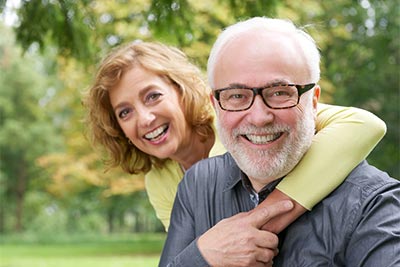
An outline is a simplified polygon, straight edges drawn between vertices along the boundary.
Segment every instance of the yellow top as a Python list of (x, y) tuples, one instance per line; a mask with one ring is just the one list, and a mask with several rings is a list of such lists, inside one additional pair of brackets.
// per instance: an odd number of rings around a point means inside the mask
[[(351, 170), (367, 156), (386, 133), (386, 126), (383, 121), (368, 111), (351, 107), (344, 107), (322, 104), (318, 104), (317, 131), (310, 148), (296, 167), (278, 184), (277, 188), (309, 210), (342, 183)], [(145, 184), (149, 199), (155, 210), (157, 215), (167, 230), (169, 225), (170, 216), (178, 185), (184, 174), (176, 161), (169, 161), (162, 169), (153, 168), (145, 177)], [(210, 153), (210, 157), (222, 154), (227, 152), (217, 137), (216, 141)]]

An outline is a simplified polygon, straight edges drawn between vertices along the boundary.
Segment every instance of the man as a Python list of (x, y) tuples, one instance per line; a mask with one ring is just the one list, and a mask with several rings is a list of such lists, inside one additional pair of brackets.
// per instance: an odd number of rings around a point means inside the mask
[(309, 212), (302, 216), (279, 235), (279, 246), (277, 236), (261, 229), (263, 224), (275, 216), (291, 209), (290, 203), (280, 203), (268, 208), (251, 211), (301, 159), (310, 146), (315, 127), (316, 108), (320, 93), (318, 82), (320, 75), (318, 50), (312, 38), (289, 22), (277, 19), (253, 18), (227, 28), (218, 38), (212, 49), (208, 64), (208, 78), (213, 91), (212, 101), (218, 117), (218, 130), (221, 140), (229, 152), (224, 155), (202, 161), (186, 172), (185, 177), (179, 186), (172, 213), (168, 236), (159, 266), (272, 266), (272, 258), (275, 266), (400, 266), (400, 182), (364, 162), (355, 168), (342, 185)]

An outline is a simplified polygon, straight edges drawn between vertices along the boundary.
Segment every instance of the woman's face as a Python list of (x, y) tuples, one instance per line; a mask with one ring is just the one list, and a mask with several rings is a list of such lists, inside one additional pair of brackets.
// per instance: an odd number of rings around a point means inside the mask
[(185, 148), (185, 144), (190, 138), (191, 131), (185, 119), (180, 100), (180, 96), (175, 88), (170, 82), (151, 72), (141, 67), (135, 66), (126, 72), (118, 84), (110, 90), (109, 94), (112, 107), (120, 126), (125, 134), (137, 148), (146, 153), (161, 159), (178, 157), (181, 150)]

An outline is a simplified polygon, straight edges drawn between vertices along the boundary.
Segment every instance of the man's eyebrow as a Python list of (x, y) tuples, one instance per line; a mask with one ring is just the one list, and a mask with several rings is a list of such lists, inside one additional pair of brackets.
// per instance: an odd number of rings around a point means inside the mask
[(225, 88), (244, 88), (242, 87), (246, 88), (250, 87), (244, 84), (238, 83), (231, 83), (231, 85), (230, 83), (228, 87)]
[(229, 84), (229, 86), (224, 88), (233, 88), (231, 89), (240, 88), (260, 88), (269, 87), (275, 85), (284, 84), (288, 84), (290, 83), (286, 80), (282, 79), (275, 79), (259, 86), (250, 86), (245, 84), (239, 83), (233, 83)]

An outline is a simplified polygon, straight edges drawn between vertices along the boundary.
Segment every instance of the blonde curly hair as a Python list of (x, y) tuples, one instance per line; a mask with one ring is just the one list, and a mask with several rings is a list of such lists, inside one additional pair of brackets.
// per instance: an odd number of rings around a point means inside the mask
[(102, 62), (98, 70), (94, 83), (84, 95), (83, 104), (87, 110), (85, 121), (88, 128), (87, 136), (95, 147), (101, 146), (108, 154), (105, 160), (106, 166), (111, 167), (121, 166), (123, 170), (131, 174), (146, 173), (154, 166), (162, 167), (166, 160), (160, 159), (141, 151), (128, 140), (119, 125), (110, 102), (109, 90), (117, 84), (128, 70), (138, 66), (154, 73), (165, 79), (169, 80), (180, 96), (184, 114), (187, 122), (193, 130), (205, 140), (214, 134), (212, 125), (214, 117), (209, 97), (210, 91), (203, 78), (200, 70), (193, 64), (189, 60), (183, 52), (176, 48), (159, 43), (147, 42), (135, 42), (118, 47), (110, 52)]

